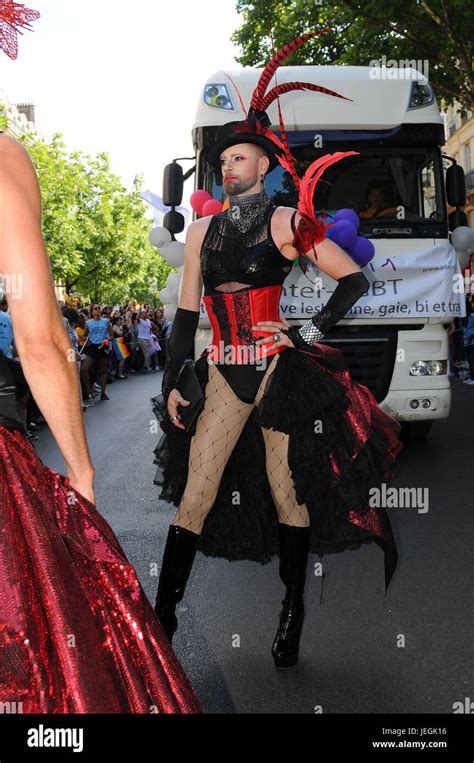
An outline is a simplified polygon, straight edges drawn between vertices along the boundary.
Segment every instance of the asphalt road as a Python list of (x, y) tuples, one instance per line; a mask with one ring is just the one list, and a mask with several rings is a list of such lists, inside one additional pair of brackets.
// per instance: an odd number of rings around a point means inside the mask
[[(390, 515), (400, 553), (400, 563), (386, 599), (384, 595), (382, 551), (374, 543), (355, 551), (323, 557), (328, 578), (320, 604), (321, 579), (308, 572), (306, 591), (306, 620), (302, 636), (299, 663), (293, 669), (276, 670), (270, 652), (283, 596), (276, 558), (268, 565), (210, 559), (198, 553), (184, 599), (178, 607), (179, 626), (173, 645), (208, 713), (453, 713), (453, 704), (474, 697), (472, 666), (474, 507), (473, 475), (474, 439), (474, 389), (453, 378), (453, 405), (450, 420), (436, 423), (426, 441), (408, 443), (400, 455), (397, 477), (389, 485), (429, 488), (429, 507), (427, 513), (414, 508), (391, 509)], [(148, 596), (154, 601), (158, 578), (150, 576), (150, 565), (161, 562), (168, 527), (176, 508), (158, 500), (158, 489), (154, 484), (153, 450), (160, 436), (152, 430), (153, 419), (149, 398), (161, 389), (160, 372), (108, 385), (110, 401), (98, 402), (84, 414), (96, 476), (97, 506), (114, 529)], [(43, 429), (35, 445), (43, 463), (65, 474), (64, 462), (49, 431)]]

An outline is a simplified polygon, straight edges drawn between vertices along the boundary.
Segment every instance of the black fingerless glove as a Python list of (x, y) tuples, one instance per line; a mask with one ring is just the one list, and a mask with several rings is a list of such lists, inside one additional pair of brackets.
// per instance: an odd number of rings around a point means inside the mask
[(312, 345), (319, 341), (325, 334), (345, 316), (347, 312), (369, 288), (370, 283), (366, 277), (360, 270), (337, 279), (338, 284), (328, 301), (312, 318), (300, 327), (293, 326), (289, 329), (283, 330), (283, 333), (287, 334), (297, 349), (308, 345)]
[(162, 394), (166, 403), (170, 392), (175, 387), (179, 373), (186, 358), (192, 355), (194, 339), (198, 324), (200, 311), (195, 311), (182, 308), (177, 308), (170, 337), (167, 341), (166, 354), (162, 386)]

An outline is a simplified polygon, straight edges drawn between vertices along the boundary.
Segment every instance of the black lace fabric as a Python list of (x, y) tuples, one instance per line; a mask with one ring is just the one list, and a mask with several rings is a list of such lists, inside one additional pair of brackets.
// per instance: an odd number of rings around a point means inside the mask
[(271, 218), (276, 208), (273, 203), (269, 203), (251, 228), (245, 232), (241, 232), (228, 216), (227, 210), (214, 216), (210, 223), (201, 248), (201, 268), (205, 295), (215, 292), (218, 286), (228, 282), (238, 282), (254, 288), (282, 284), (292, 268), (293, 263), (283, 256), (271, 237)]

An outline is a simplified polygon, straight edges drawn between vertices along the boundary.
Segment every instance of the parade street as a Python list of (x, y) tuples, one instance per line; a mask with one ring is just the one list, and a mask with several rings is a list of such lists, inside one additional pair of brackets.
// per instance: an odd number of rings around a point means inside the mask
[[(299, 664), (289, 669), (275, 669), (270, 652), (284, 590), (278, 575), (278, 558), (266, 565), (209, 558), (198, 553), (183, 601), (177, 607), (179, 627), (172, 645), (208, 713), (441, 713), (466, 712), (472, 687), (472, 637), (467, 623), (472, 621), (472, 566), (474, 497), (472, 475), (474, 390), (454, 377), (452, 412), (448, 421), (436, 422), (428, 439), (407, 443), (398, 459), (397, 475), (390, 485), (425, 488), (430, 501), (419, 508), (391, 508), (390, 516), (400, 553), (400, 563), (386, 598), (384, 592), (382, 551), (375, 544), (323, 558), (327, 578), (321, 605), (321, 577), (312, 574), (319, 557), (311, 553), (305, 595), (307, 617), (302, 635)], [(161, 372), (109, 385), (110, 401), (97, 401), (84, 415), (96, 476), (97, 507), (114, 529), (150, 600), (154, 603), (164, 545), (175, 507), (158, 500), (159, 488), (154, 485), (153, 449), (161, 435), (149, 430), (154, 421), (149, 398), (161, 391)], [(35, 446), (43, 463), (65, 474), (64, 463), (49, 430), (43, 429)]]

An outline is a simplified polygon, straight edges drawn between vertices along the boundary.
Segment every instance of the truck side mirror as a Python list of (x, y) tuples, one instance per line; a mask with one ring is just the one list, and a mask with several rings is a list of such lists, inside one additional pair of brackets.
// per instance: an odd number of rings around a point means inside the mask
[(173, 209), (164, 214), (163, 221), (163, 227), (167, 229), (172, 235), (182, 232), (184, 228), (185, 220), (184, 216), (179, 212)]
[(180, 205), (182, 200), (184, 180), (183, 179), (183, 170), (180, 164), (173, 162), (165, 166), (163, 174), (163, 193), (162, 193), (164, 205), (174, 207)]
[(466, 187), (464, 170), (459, 164), (453, 164), (446, 170), (446, 185), (447, 199), (450, 206), (458, 207), (466, 205)]
[(456, 209), (451, 213), (449, 214), (448, 219), (449, 230), (452, 232), (458, 228), (462, 226), (468, 226), (468, 219), (466, 213), (460, 209)]

